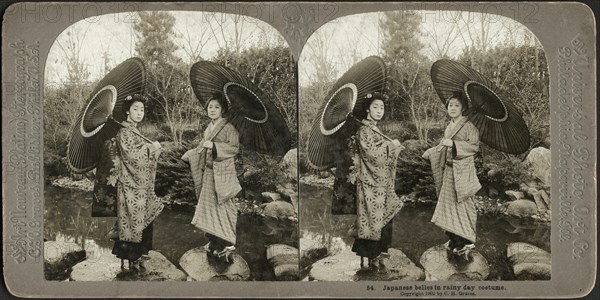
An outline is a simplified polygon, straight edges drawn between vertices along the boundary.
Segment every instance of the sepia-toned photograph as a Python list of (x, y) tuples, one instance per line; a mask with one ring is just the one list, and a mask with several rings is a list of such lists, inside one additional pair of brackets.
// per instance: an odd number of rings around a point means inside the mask
[(580, 2), (183, 2), (8, 2), (3, 5), (2, 58), (2, 160), (3, 262), (5, 294), (20, 298), (583, 298), (595, 295), (597, 276), (597, 71), (595, 6)]
[(544, 48), (533, 33), (520, 23), (498, 15), (455, 11), (387, 11), (346, 16), (327, 23), (311, 35), (299, 57), (300, 223), (300, 272), (304, 281), (478, 281), (551, 280), (551, 239), (549, 74)]
[(285, 41), (276, 29), (262, 21), (241, 15), (186, 11), (141, 11), (99, 16), (74, 23), (58, 36), (49, 51), (45, 69), (44, 98), (44, 276), (47, 281), (265, 281), (298, 280), (297, 125), (296, 64)]

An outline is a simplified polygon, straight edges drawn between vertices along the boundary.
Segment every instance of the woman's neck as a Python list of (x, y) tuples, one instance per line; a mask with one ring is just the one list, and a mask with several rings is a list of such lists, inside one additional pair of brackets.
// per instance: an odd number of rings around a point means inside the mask
[(130, 127), (137, 127), (138, 123), (128, 118), (126, 121), (127, 125), (128, 123)]
[(460, 120), (463, 116), (458, 116), (451, 119), (452, 124), (453, 123), (455, 123)]
[(219, 117), (211, 120), (211, 124), (215, 124), (223, 118), (221, 117)]
[(373, 119), (368, 115), (367, 117), (367, 121), (368, 121), (374, 124), (375, 125), (377, 125), (377, 121)]

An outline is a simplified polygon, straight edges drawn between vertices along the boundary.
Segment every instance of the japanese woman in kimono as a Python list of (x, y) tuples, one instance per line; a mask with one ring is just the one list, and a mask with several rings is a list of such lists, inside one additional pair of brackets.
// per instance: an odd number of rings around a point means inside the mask
[(121, 268), (124, 268), (124, 260), (128, 259), (130, 269), (144, 269), (143, 261), (149, 259), (148, 254), (152, 247), (153, 222), (163, 209), (163, 204), (154, 192), (154, 184), (156, 172), (157, 160), (161, 152), (161, 145), (157, 142), (149, 143), (141, 137), (140, 133), (136, 126), (143, 119), (145, 98), (137, 94), (126, 98), (123, 105), (123, 111), (128, 117), (123, 123), (124, 127), (117, 133), (116, 141), (118, 152), (118, 163), (115, 163), (117, 178), (117, 197), (118, 201), (117, 218), (118, 237), (111, 252), (121, 259)]
[(446, 231), (449, 239), (444, 245), (447, 250), (458, 256), (464, 256), (468, 260), (470, 251), (475, 248), (477, 211), (473, 196), (481, 187), (475, 171), (474, 156), (479, 150), (479, 130), (462, 114), (468, 109), (468, 103), (464, 93), (456, 92), (446, 102), (447, 111), (451, 120), (439, 145), (429, 149), (423, 154), (424, 158), (430, 160), (435, 181), (438, 200), (431, 222)]
[(235, 250), (236, 236), (237, 209), (232, 199), (241, 189), (236, 173), (234, 157), (239, 153), (239, 134), (235, 127), (224, 118), (223, 114), (227, 112), (228, 106), (221, 96), (211, 99), (207, 103), (206, 110), (211, 121), (204, 132), (203, 138), (199, 147), (190, 150), (183, 155), (182, 159), (190, 163), (198, 201), (194, 215), (191, 223), (204, 232), (209, 242), (203, 247), (208, 256), (221, 258), (229, 262), (232, 254)]
[(384, 266), (383, 259), (387, 257), (387, 251), (391, 244), (392, 228), (392, 220), (404, 204), (395, 192), (395, 180), (397, 159), (400, 151), (404, 148), (397, 139), (389, 141), (384, 139), (381, 135), (376, 123), (382, 119), (385, 110), (383, 101), (384, 97), (381, 93), (369, 94), (363, 104), (363, 108), (366, 114), (356, 135), (356, 146), (355, 159), (357, 194), (356, 200), (357, 208), (357, 216), (355, 225), (356, 231), (356, 237), (351, 250), (361, 257), (361, 267), (364, 267), (364, 257), (368, 258), (369, 268), (381, 270)]

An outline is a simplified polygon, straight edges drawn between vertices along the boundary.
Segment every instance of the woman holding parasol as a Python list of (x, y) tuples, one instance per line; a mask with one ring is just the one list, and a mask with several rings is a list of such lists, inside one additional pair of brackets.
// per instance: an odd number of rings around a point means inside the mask
[(153, 230), (152, 223), (162, 210), (164, 206), (154, 191), (154, 183), (158, 158), (161, 152), (160, 143), (154, 142), (150, 143), (142, 137), (137, 128), (138, 123), (142, 121), (144, 113), (145, 98), (137, 93), (127, 97), (122, 106), (123, 113), (127, 116), (126, 122), (121, 123), (125, 126), (117, 132), (116, 141), (118, 152), (118, 161), (115, 165), (117, 177), (118, 217), (117, 221), (118, 235), (113, 248), (112, 253), (122, 260), (121, 268), (126, 258), (129, 262), (130, 268), (143, 268), (143, 260), (139, 259), (152, 249), (152, 234)]
[(198, 203), (192, 224), (204, 232), (210, 242), (203, 247), (209, 257), (223, 258), (230, 263), (235, 250), (236, 238), (237, 209), (232, 199), (241, 190), (235, 167), (235, 157), (239, 151), (240, 143), (246, 149), (272, 155), (284, 155), (291, 147), (291, 136), (286, 123), (281, 114), (273, 104), (260, 98), (255, 92), (259, 92), (251, 81), (236, 71), (224, 66), (208, 61), (201, 61), (194, 64), (190, 71), (190, 81), (195, 95), (205, 108), (211, 121), (204, 132), (203, 138), (198, 147), (185, 153), (181, 159), (190, 163)]
[(160, 153), (160, 144), (143, 137), (136, 126), (143, 119), (145, 98), (141, 97), (146, 79), (146, 71), (143, 61), (134, 57), (126, 60), (114, 68), (97, 84), (71, 130), (67, 152), (68, 165), (74, 173), (83, 173), (96, 168), (96, 172), (92, 208), (92, 217), (118, 217), (115, 225), (109, 234), (110, 238), (116, 241), (112, 252), (121, 259), (121, 268), (124, 268), (124, 259), (129, 260), (130, 267), (144, 267), (137, 260), (151, 249), (152, 231), (151, 223), (162, 210), (163, 206), (154, 193), (154, 183), (157, 157)]
[(386, 257), (391, 243), (392, 233), (392, 220), (401, 208), (403, 203), (394, 191), (395, 184), (396, 164), (400, 151), (404, 148), (397, 139), (391, 140), (384, 140), (376, 123), (381, 120), (385, 111), (384, 104), (385, 96), (378, 92), (367, 95), (362, 104), (363, 113), (355, 117), (363, 119), (356, 135), (354, 167), (356, 173), (356, 197), (357, 215), (355, 223), (356, 237), (351, 250), (361, 257), (361, 266), (364, 266), (364, 257), (368, 258), (369, 267), (373, 269), (383, 268), (382, 258)]
[(443, 59), (435, 62), (431, 69), (432, 83), (439, 97), (444, 103), (451, 121), (445, 131), (444, 136), (439, 145), (429, 149), (423, 154), (423, 158), (428, 159), (431, 164), (438, 200), (434, 214), (431, 221), (446, 232), (450, 239), (445, 245), (447, 250), (459, 256), (464, 256), (468, 261), (470, 252), (475, 248), (477, 211), (473, 197), (481, 187), (477, 177), (474, 162), (474, 156), (479, 150), (480, 141), (497, 150), (512, 154), (521, 154), (529, 148), (530, 142), (529, 130), (518, 109), (509, 101), (501, 99), (495, 92), (496, 88), (493, 82), (471, 68), (450, 60)]
[[(190, 162), (190, 156), (199, 155), (204, 155), (203, 164), (202, 184), (199, 193), (199, 197), (192, 223), (204, 232), (209, 242), (204, 248), (209, 256), (224, 257), (227, 261), (235, 249), (236, 235), (237, 210), (231, 199), (241, 190), (236, 174), (234, 157), (239, 153), (239, 134), (236, 128), (224, 118), (223, 114), (227, 112), (228, 106), (222, 97), (217, 96), (209, 99), (206, 108), (207, 114), (211, 120), (204, 133), (200, 146), (185, 153), (182, 158), (185, 162)], [(216, 185), (216, 181), (229, 183), (226, 185)]]
[(438, 195), (438, 199), (435, 211), (431, 221), (439, 227), (445, 230), (450, 240), (444, 246), (455, 254), (468, 256), (469, 252), (474, 249), (477, 212), (473, 196), (481, 187), (475, 171), (474, 156), (479, 150), (479, 131), (463, 114), (468, 107), (468, 101), (462, 92), (455, 92), (453, 96), (448, 98), (445, 105), (451, 121), (445, 130), (444, 137), (438, 146), (430, 148), (423, 154), (423, 158), (431, 161)]
[[(391, 242), (391, 221), (403, 205), (395, 192), (394, 187), (396, 162), (402, 147), (398, 140), (393, 140), (383, 135), (376, 125), (385, 114), (384, 102), (387, 98), (384, 94), (386, 79), (386, 68), (382, 59), (376, 55), (364, 59), (354, 65), (339, 78), (330, 90), (313, 124), (307, 141), (306, 162), (312, 169), (321, 170), (336, 167), (333, 189), (332, 214), (347, 214), (356, 215), (356, 220), (348, 233), (356, 238), (352, 248), (361, 258), (361, 267), (364, 267), (364, 257), (368, 257), (370, 269), (380, 269)], [(344, 147), (348, 140), (352, 141), (353, 158), (349, 158), (348, 151)]]

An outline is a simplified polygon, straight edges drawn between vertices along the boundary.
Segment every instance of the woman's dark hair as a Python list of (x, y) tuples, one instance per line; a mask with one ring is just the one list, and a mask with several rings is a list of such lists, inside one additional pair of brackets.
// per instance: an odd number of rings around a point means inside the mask
[(218, 102), (220, 105), (222, 109), (222, 114), (224, 114), (228, 111), (229, 107), (227, 102), (224, 98), (222, 94), (216, 94), (209, 98), (204, 107), (206, 111), (208, 108), (208, 106), (210, 102), (214, 100)]
[(134, 94), (126, 97), (125, 101), (123, 103), (122, 107), (122, 111), (125, 116), (128, 112), (133, 103), (137, 102), (141, 102), (145, 107), (145, 104), (147, 100), (146, 98), (139, 94)]
[(467, 110), (469, 106), (468, 105), (468, 100), (465, 94), (461, 91), (454, 91), (452, 95), (446, 99), (445, 104), (446, 109), (448, 109), (449, 101), (452, 99), (456, 99), (461, 103), (463, 110), (463, 112)]
[(388, 96), (380, 92), (373, 92), (375, 93), (370, 93), (366, 95), (363, 99), (362, 104), (362, 110), (360, 111), (360, 115), (355, 116), (360, 119), (365, 119), (367, 116), (367, 111), (375, 100), (380, 100), (384, 102), (384, 103), (388, 100)]
[(368, 110), (371, 104), (376, 100), (381, 100), (385, 103), (387, 101), (388, 97), (382, 93), (378, 92), (374, 92), (374, 93), (367, 94), (363, 99), (362, 105), (363, 111), (364, 111)]

